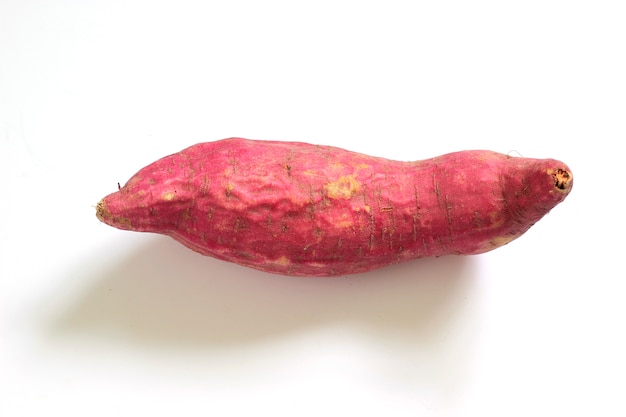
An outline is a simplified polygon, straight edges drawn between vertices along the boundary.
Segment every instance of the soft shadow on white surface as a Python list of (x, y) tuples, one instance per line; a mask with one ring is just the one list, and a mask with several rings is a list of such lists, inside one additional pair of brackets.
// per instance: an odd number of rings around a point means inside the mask
[(435, 259), (424, 259), (363, 274), (333, 278), (296, 278), (269, 274), (195, 254), (168, 238), (157, 236), (147, 244), (119, 258), (112, 256), (113, 264), (98, 271), (87, 260), (66, 278), (74, 282), (88, 280), (84, 291), (78, 293), (55, 319), (49, 322), (49, 335), (55, 338), (78, 337), (82, 334), (110, 337), (118, 343), (143, 343), (170, 348), (188, 348), (231, 347), (235, 345), (249, 345), (308, 331), (324, 326), (347, 326), (375, 337), (387, 338), (388, 343), (402, 343), (408, 340), (417, 343), (428, 343), (446, 336), (470, 292), (476, 277), (475, 259), (468, 257), (446, 257)]

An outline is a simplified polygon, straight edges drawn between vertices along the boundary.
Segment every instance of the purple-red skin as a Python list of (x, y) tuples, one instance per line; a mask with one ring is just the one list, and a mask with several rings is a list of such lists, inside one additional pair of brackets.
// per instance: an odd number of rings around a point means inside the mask
[(413, 259), (454, 254), (466, 255), (482, 253), (499, 247), (519, 237), (567, 196), (574, 184), (571, 170), (558, 160), (514, 157), (489, 151), (462, 151), (420, 161), (403, 162), (365, 155), (334, 147), (295, 142), (266, 141), (231, 138), (196, 145), (161, 159), (140, 170), (120, 189), (101, 200), (97, 206), (97, 217), (106, 224), (122, 229), (168, 235), (199, 253), (272, 273), (299, 276), (333, 276), (364, 272)]

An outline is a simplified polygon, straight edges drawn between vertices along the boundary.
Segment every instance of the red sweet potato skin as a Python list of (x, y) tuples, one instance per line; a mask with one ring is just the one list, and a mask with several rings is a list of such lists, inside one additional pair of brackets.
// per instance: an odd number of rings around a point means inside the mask
[(520, 236), (567, 196), (573, 186), (573, 178), (568, 166), (556, 160), (513, 157), (489, 151), (463, 151), (420, 161), (402, 162), (357, 153), (334, 147), (294, 142), (263, 141), (231, 138), (218, 141), (198, 144), (159, 160), (140, 170), (118, 191), (105, 197), (97, 206), (97, 216), (103, 222), (121, 229), (166, 234), (202, 254), (269, 272), (296, 276), (332, 276), (363, 272), (416, 258), (452, 254), (477, 254), (497, 248)]

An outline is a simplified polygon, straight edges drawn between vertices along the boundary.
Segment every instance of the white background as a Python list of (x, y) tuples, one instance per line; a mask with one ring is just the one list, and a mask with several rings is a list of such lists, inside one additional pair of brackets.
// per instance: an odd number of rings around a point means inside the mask
[[(626, 12), (621, 1), (255, 1), (68, 1), (0, 0), (0, 416), (110, 416), (114, 415), (433, 416), (626, 415), (626, 377), (624, 237), (624, 142), (626, 131)], [(196, 143), (232, 136), (329, 144), (393, 159), (422, 159), (461, 149), (485, 149), (561, 159), (572, 168), (576, 180), (572, 194), (519, 240), (483, 256), (427, 259), (370, 273), (335, 279), (303, 279), (269, 275), (197, 255), (166, 237), (120, 231), (101, 224), (95, 217), (95, 204), (147, 163)]]

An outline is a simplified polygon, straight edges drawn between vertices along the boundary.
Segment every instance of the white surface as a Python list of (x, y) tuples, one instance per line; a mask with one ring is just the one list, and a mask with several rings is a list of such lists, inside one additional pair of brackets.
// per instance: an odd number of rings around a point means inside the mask
[[(433, 2), (297, 2), (1, 1), (0, 11), (0, 416), (214, 415), (354, 415), (433, 416), (626, 415), (623, 396), (626, 385), (624, 236), (623, 152), (618, 149), (626, 136), (626, 16), (622, 1)], [(334, 145), (396, 159), (420, 159), (470, 147), (565, 160), (575, 173), (573, 194), (519, 240), (487, 255), (423, 260), (370, 273), (337, 279), (297, 279), (268, 275), (197, 255), (165, 237), (123, 232), (98, 223), (93, 205), (146, 164), (192, 144), (231, 136), (302, 141)]]

